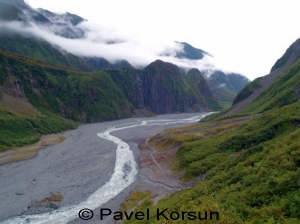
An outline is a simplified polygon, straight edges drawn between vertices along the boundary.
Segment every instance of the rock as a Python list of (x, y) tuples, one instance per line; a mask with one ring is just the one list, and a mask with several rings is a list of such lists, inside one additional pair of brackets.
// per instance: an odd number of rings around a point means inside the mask
[(59, 202), (52, 202), (54, 201), (50, 202), (50, 206), (49, 204), (50, 208), (54, 209), (58, 209), (60, 205)]

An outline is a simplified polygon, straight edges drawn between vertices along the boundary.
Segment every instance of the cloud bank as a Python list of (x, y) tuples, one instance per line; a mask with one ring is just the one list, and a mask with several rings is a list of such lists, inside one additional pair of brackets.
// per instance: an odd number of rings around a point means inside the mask
[(70, 53), (78, 56), (93, 57), (102, 57), (112, 63), (115, 63), (122, 60), (126, 60), (133, 66), (139, 68), (143, 67), (158, 59), (175, 64), (185, 69), (196, 68), (208, 74), (213, 70), (219, 69), (213, 57), (206, 55), (200, 60), (181, 59), (176, 57), (176, 54), (183, 51), (183, 44), (170, 40), (171, 41), (161, 40), (150, 40), (147, 38), (135, 37), (112, 28), (106, 27), (102, 27), (97, 24), (85, 21), (75, 26), (71, 24), (61, 28), (68, 30), (73, 29), (77, 32), (79, 30), (85, 32), (82, 38), (67, 38), (57, 35), (58, 29), (54, 24), (38, 24), (31, 22), (25, 26), (23, 22), (0, 22), (0, 30), (10, 29), (14, 32), (24, 35), (42, 39), (50, 43), (54, 46), (58, 47)]

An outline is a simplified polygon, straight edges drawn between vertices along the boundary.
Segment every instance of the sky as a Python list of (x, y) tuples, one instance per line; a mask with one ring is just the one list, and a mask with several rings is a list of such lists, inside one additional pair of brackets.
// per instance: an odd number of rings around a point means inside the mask
[(165, 0), (84, 0), (64, 0), (54, 0), (50, 1), (42, 0), (25, 0), (32, 8), (43, 8), (58, 13), (68, 12), (76, 14), (88, 20), (92, 27), (98, 26), (105, 30), (105, 35), (115, 35), (130, 40), (134, 43), (138, 43), (136, 48), (122, 50), (124, 55), (131, 51), (135, 51), (135, 57), (143, 57), (143, 49), (152, 50), (164, 46), (171, 41), (177, 41), (186, 42), (196, 47), (208, 52), (214, 56), (213, 60), (217, 67), (229, 72), (237, 72), (246, 76), (251, 80), (268, 74), (272, 66), (284, 53), (293, 42), (300, 37), (300, 31), (299, 27), (300, 21), (300, 0), (294, 0), (175, 0), (171, 1)]

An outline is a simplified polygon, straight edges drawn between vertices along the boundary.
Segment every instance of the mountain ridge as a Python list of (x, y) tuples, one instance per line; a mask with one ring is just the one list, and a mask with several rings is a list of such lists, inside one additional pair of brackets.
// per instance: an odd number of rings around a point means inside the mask
[[(81, 70), (85, 71), (100, 70), (106, 68), (110, 68), (126, 66), (132, 67), (125, 59), (114, 62), (110, 62), (104, 57), (87, 57), (70, 54), (64, 50), (62, 46), (51, 46), (51, 43), (47, 42), (41, 43), (43, 42), (43, 38), (31, 36), (29, 41), (27, 33), (25, 39), (21, 35), (19, 32), (16, 37), (3, 38), (7, 32), (3, 30), (1, 39), (4, 44), (0, 45), (0, 49), (9, 51), (13, 53), (18, 53), (25, 54), (34, 58), (44, 60), (51, 63), (55, 62), (61, 64), (74, 67)], [(86, 21), (85, 19), (77, 15), (69, 13), (58, 14), (42, 9), (34, 9), (21, 0), (17, 1), (1, 0), (0, 2), (15, 9), (16, 16), (7, 20), (10, 21), (22, 21), (28, 26), (34, 25), (47, 32), (64, 38), (71, 39), (82, 40), (88, 36), (90, 31), (88, 27), (79, 25)], [(202, 60), (206, 56), (212, 57), (211, 54), (201, 49), (195, 47), (185, 42), (174, 41), (177, 46), (173, 49), (169, 49), (157, 55), (156, 57), (163, 56), (192, 61)], [(223, 106), (227, 107), (232, 101), (237, 92), (231, 93), (210, 86), (213, 90), (215, 96), (224, 94), (228, 96), (225, 102), (222, 102)], [(115, 40), (107, 41), (103, 40), (105, 44), (116, 44)], [(0, 18), (3, 18), (4, 12), (0, 12)], [(140, 66), (143, 67), (150, 63), (149, 61), (146, 65)]]
[[(179, 175), (181, 181), (193, 181), (194, 185), (186, 189), (178, 191), (167, 196), (157, 189), (146, 188), (145, 193), (137, 189), (125, 199), (121, 207), (131, 211), (162, 211), (166, 209), (165, 215), (172, 222), (177, 223), (177, 219), (172, 219), (172, 213), (179, 217), (189, 211), (204, 211), (202, 220), (206, 219), (209, 223), (280, 223), (289, 224), (300, 223), (300, 215), (299, 211), (300, 199), (299, 189), (300, 185), (300, 81), (300, 59), (297, 50), (299, 46), (297, 41), (292, 46), (274, 65), (270, 75), (256, 79), (245, 87), (238, 95), (231, 109), (212, 115), (205, 120), (193, 125), (168, 130), (151, 137), (141, 144), (141, 148), (156, 155), (165, 155), (171, 151), (175, 153), (175, 158), (157, 161), (159, 167), (167, 167), (167, 172), (176, 173), (176, 182)], [(146, 168), (152, 169), (153, 175), (162, 182), (157, 176), (161, 175), (155, 164)], [(151, 212), (149, 220), (150, 223), (160, 223), (155, 212)], [(209, 219), (206, 211), (215, 211), (219, 218)], [(235, 111), (236, 105), (246, 101), (245, 107)], [(136, 194), (148, 194), (137, 202)], [(197, 220), (192, 216), (186, 215), (184, 221)], [(138, 223), (137, 219), (127, 220), (127, 223)], [(251, 95), (258, 96), (247, 102)], [(156, 198), (164, 198), (157, 201)], [(147, 161), (147, 157), (142, 160)]]
[(257, 98), (271, 87), (275, 80), (281, 76), (287, 74), (290, 67), (294, 65), (300, 57), (300, 39), (298, 39), (290, 46), (280, 59), (278, 59), (272, 68), (270, 74), (263, 77), (259, 77), (252, 82), (247, 85), (237, 96), (232, 107), (222, 115), (222, 117), (231, 116), (242, 111), (250, 105), (254, 103)]
[[(55, 119), (63, 125), (70, 122), (63, 122), (62, 119), (83, 123), (96, 122), (130, 117), (134, 115), (136, 110), (144, 111), (145, 114), (158, 114), (182, 112), (192, 112), (209, 111), (221, 108), (214, 99), (206, 82), (199, 70), (194, 78), (184, 73), (175, 65), (161, 61), (153, 62), (143, 70), (125, 67), (116, 69), (112, 68), (94, 72), (84, 72), (64, 66), (59, 66), (36, 60), (23, 56), (0, 51), (0, 104), (4, 114), (15, 114), (11, 120), (30, 115), (34, 118), (44, 117), (45, 122)], [(12, 100), (15, 106), (8, 104), (8, 99)], [(63, 127), (71, 127), (66, 125), (56, 130), (62, 130)], [(11, 145), (16, 140), (10, 140)], [(188, 83), (187, 78), (193, 81)], [(4, 116), (4, 120), (10, 117)], [(197, 85), (192, 87), (191, 83)]]

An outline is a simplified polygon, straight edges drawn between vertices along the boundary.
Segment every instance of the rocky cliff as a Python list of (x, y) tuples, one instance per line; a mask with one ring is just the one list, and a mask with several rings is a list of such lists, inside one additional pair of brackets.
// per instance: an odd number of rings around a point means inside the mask
[[(96, 72), (86, 73), (65, 67), (54, 66), (40, 61), (36, 61), (25, 57), (2, 52), (0, 57), (1, 61), (1, 84), (8, 94), (15, 92), (16, 88), (9, 88), (14, 86), (23, 91), (22, 97), (27, 99), (36, 108), (41, 111), (46, 110), (72, 120), (83, 122), (93, 122), (128, 117), (134, 114), (134, 109), (143, 109), (156, 114), (172, 113), (177, 112), (189, 112), (206, 111), (219, 109), (219, 105), (214, 99), (212, 94), (205, 80), (199, 71), (195, 69), (186, 74), (184, 73), (175, 65), (161, 61), (156, 61), (152, 63), (143, 70), (131, 68), (109, 69)], [(13, 86), (9, 80), (15, 80)]]
[(143, 70), (138, 70), (130, 68), (112, 69), (107, 70), (116, 84), (123, 90), (128, 101), (130, 101), (135, 108), (140, 109), (145, 109), (154, 113), (159, 114), (179, 112), (190, 112), (216, 110), (220, 109), (220, 107), (216, 100), (215, 100), (207, 83), (199, 70), (193, 69), (186, 74), (175, 65), (158, 60), (149, 65)]

